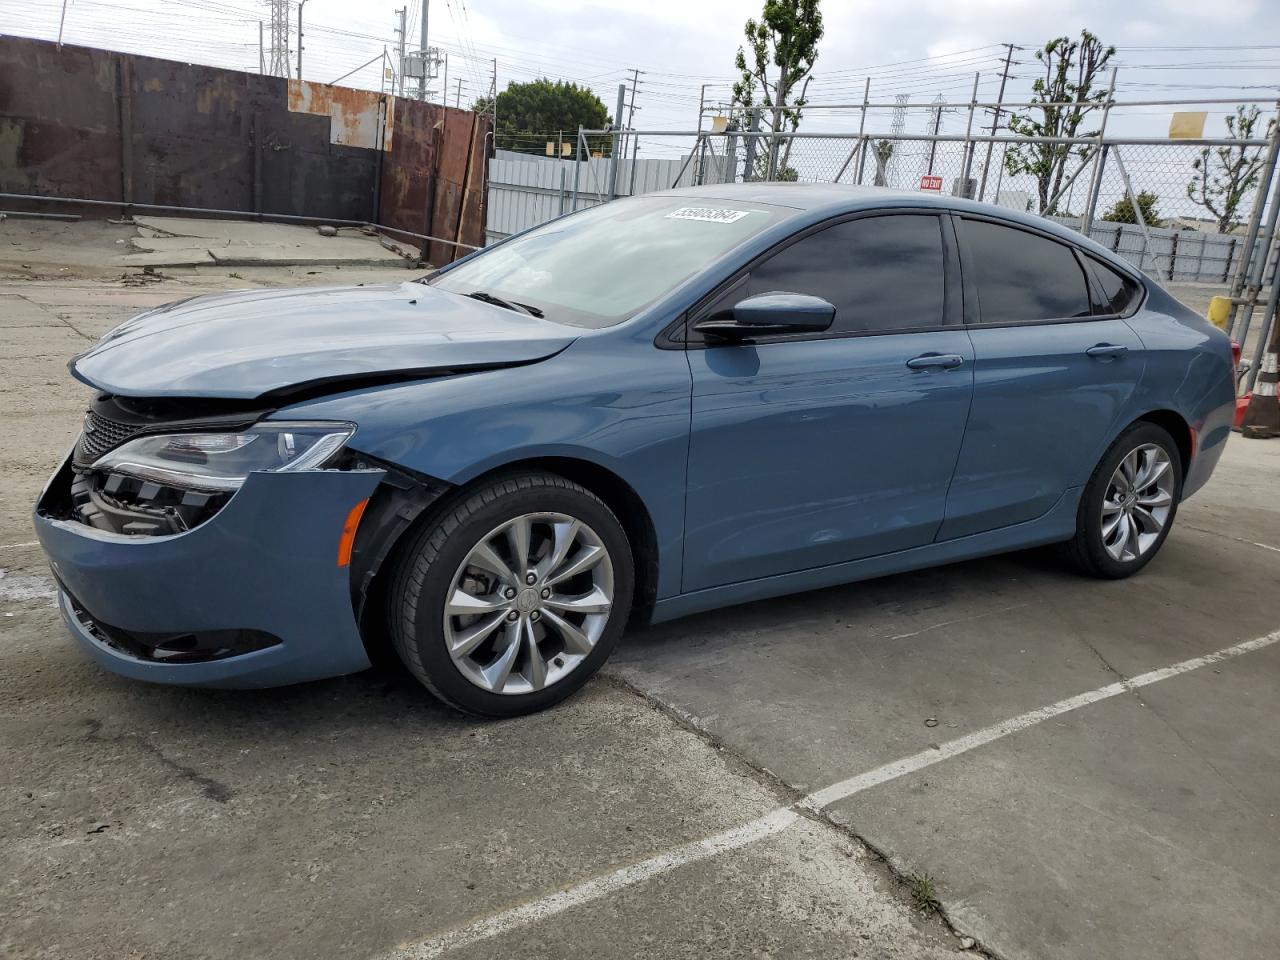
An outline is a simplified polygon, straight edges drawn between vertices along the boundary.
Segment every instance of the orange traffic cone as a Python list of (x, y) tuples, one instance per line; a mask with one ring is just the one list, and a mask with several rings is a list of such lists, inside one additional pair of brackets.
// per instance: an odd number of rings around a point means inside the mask
[(1273, 336), (1262, 361), (1261, 368), (1241, 424), (1241, 435), (1250, 438), (1269, 438), (1280, 436), (1280, 404), (1277, 397), (1278, 368), (1277, 339)]

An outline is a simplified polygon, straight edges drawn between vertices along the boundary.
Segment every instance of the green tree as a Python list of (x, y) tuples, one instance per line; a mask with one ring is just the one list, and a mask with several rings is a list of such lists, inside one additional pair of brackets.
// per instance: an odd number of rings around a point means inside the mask
[[(1164, 227), (1164, 221), (1159, 215), (1156, 205), (1159, 199), (1157, 195), (1149, 191), (1141, 191), (1137, 194), (1138, 208), (1142, 215), (1143, 220), (1148, 227)], [(1115, 203), (1102, 219), (1110, 222), (1134, 224), (1138, 222), (1133, 205), (1127, 193), (1119, 199)]]
[[(1086, 138), (1097, 136), (1097, 131), (1082, 131), (1081, 127), (1086, 117), (1105, 102), (1108, 92), (1095, 84), (1115, 53), (1115, 46), (1106, 46), (1091, 32), (1083, 30), (1079, 40), (1063, 36), (1052, 39), (1034, 53), (1044, 73), (1033, 81), (1031, 101), (1037, 105), (1024, 112), (1011, 114), (1008, 127), (1013, 133), (1029, 137)], [(1028, 173), (1037, 180), (1038, 212), (1044, 215), (1055, 214), (1073, 157), (1078, 171), (1092, 156), (1093, 148), (1067, 144), (1038, 142), (1013, 145), (1007, 148), (1004, 160), (1007, 171), (1013, 175)]]
[(769, 180), (787, 169), (793, 140), (776, 136), (784, 132), (794, 132), (798, 127), (812, 70), (818, 54), (817, 45), (823, 34), (823, 21), (818, 0), (765, 0), (760, 20), (748, 19), (745, 25), (746, 46), (739, 48), (734, 62), (742, 77), (733, 86), (734, 101), (749, 111), (759, 109), (762, 128), (772, 135), (766, 138), (767, 148), (758, 161), (764, 168), (753, 172)]
[[(1212, 148), (1206, 146), (1192, 164), (1196, 175), (1187, 185), (1187, 197), (1208, 211), (1216, 221), (1219, 233), (1226, 233), (1239, 225), (1238, 208), (1245, 197), (1258, 184), (1263, 160), (1263, 148), (1251, 148), (1241, 143)], [(1238, 105), (1234, 115), (1226, 118), (1228, 139), (1242, 141), (1253, 139), (1262, 112), (1257, 105)], [(1273, 117), (1267, 125), (1266, 139), (1274, 134), (1276, 121)]]
[[(545, 144), (561, 136), (572, 145), (580, 125), (587, 129), (605, 129), (613, 123), (603, 102), (589, 89), (570, 83), (543, 78), (525, 83), (512, 83), (497, 95), (497, 128), (495, 132), (496, 148), (541, 155), (545, 153)], [(588, 146), (592, 151), (608, 153), (610, 137), (589, 138)], [(471, 108), (478, 113), (492, 113), (493, 98), (483, 96)]]

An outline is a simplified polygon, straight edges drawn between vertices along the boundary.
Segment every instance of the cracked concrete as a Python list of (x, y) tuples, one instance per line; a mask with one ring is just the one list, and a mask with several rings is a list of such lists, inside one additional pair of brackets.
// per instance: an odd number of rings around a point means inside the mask
[(277, 268), (286, 266), (368, 268), (406, 268), (419, 257), (414, 247), (352, 227), (342, 227), (334, 237), (319, 236), (314, 225), (175, 217), (139, 216), (130, 221), (89, 220), (76, 222), (25, 220), (7, 220), (0, 238), (0, 274), (23, 278), (121, 275), (140, 270), (151, 276), (158, 270), (207, 268), (220, 269), (247, 267)]
[[(745, 822), (785, 801), (777, 783), (690, 731), (641, 697), (603, 678), (563, 708), (513, 724), (476, 724), (443, 709), (403, 675), (375, 673), (283, 690), (240, 693), (189, 691), (132, 683), (105, 674), (71, 647), (48, 597), (1, 593), (0, 672), (0, 761), (6, 785), (0, 800), (0, 956), (371, 957)], [(531, 957), (656, 955), (735, 958), (747, 954), (939, 959), (956, 953), (955, 939), (942, 925), (915, 912), (886, 869), (840, 831), (814, 819), (759, 844), (704, 861), (457, 953), (461, 956), (503, 956), (515, 944)], [(16, 411), (0, 444), (0, 566), (45, 595), (52, 586), (27, 518), (31, 502), (75, 434), (88, 393), (65, 374), (65, 359), (84, 342), (57, 317), (61, 312), (95, 338), (131, 313), (191, 293), (248, 285), (343, 280), (343, 273), (255, 270), (238, 279), (200, 269), (141, 287), (78, 280), (0, 286), (0, 323), (9, 357), (25, 356), (20, 376), (0, 386)]]

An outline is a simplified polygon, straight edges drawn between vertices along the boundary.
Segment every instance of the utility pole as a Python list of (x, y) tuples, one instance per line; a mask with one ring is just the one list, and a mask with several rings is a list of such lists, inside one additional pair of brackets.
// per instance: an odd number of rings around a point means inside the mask
[(462, 78), (457, 78), (456, 81), (455, 108), (460, 108), (460, 99), (461, 89), (463, 82)]
[[(635, 108), (635, 101), (636, 89), (638, 82), (638, 77), (641, 72), (637, 68), (633, 68), (633, 76), (631, 85), (630, 102), (626, 126), (629, 131), (632, 127)], [(627, 146), (624, 142), (624, 155)]]
[(420, 50), (423, 58), (422, 69), (422, 75), (419, 80), (418, 99), (423, 102), (426, 98), (426, 87), (428, 80), (430, 53), (428, 46), (428, 28), (429, 0), (422, 0), (422, 11), (420, 27)]
[[(934, 121), (932, 131), (933, 139), (931, 140), (927, 170), (928, 174), (932, 175), (936, 156), (937, 138), (940, 132), (941, 121), (946, 101), (940, 94), (934, 98), (933, 107)], [(893, 130), (896, 133), (902, 133), (901, 128)], [(895, 124), (897, 114), (895, 109)]]
[(57, 48), (61, 51), (67, 6), (67, 0), (63, 0), (61, 10), (59, 29), (57, 44)]
[(493, 135), (493, 148), (496, 156), (497, 146), (497, 122), (498, 118), (497, 109), (497, 57), (493, 58), (493, 70), (491, 86), (492, 121)]
[[(697, 163), (695, 173), (695, 182), (700, 184), (702, 180), (704, 162), (705, 144), (701, 136), (705, 106), (705, 95), (708, 84), (703, 84), (700, 89), (697, 129), (698, 137), (695, 147), (698, 151)], [(634, 195), (634, 182), (631, 190)]]
[(442, 101), (447, 108), (448, 80), (448, 55), (446, 51), (443, 57)]
[(608, 179), (608, 196), (611, 201), (616, 195), (616, 190), (619, 154), (622, 143), (622, 129), (621, 116), (624, 108), (626, 93), (626, 84), (619, 84), (613, 129)]
[(302, 80), (303, 40), (303, 9), (307, 0), (300, 0), (298, 10), (298, 39), (297, 62), (297, 79)]
[(260, 73), (265, 75), (266, 69), (264, 38), (264, 21), (258, 20), (259, 32)]
[[(1007, 53), (997, 97), (997, 105), (993, 114), (993, 121), (991, 129), (991, 136), (996, 136), (999, 127), (1002, 104), (1014, 50), (1019, 48), (1012, 43), (1004, 44), (1007, 48)], [(980, 201), (985, 199), (985, 191), (994, 144), (991, 140), (987, 142), (978, 195)], [(998, 191), (996, 199), (998, 203)]]
[(403, 96), (404, 92), (404, 80), (407, 24), (406, 25), (407, 8), (401, 8), (395, 11), (399, 20), (399, 26), (395, 31), (397, 39), (396, 47), (397, 51), (397, 59), (396, 82), (393, 91), (396, 95)]

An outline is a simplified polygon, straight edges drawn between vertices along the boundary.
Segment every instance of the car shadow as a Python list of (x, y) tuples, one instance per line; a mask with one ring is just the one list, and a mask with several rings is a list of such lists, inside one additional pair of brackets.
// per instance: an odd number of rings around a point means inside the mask
[[(796, 628), (798, 624), (848, 623), (863, 618), (924, 614), (975, 593), (994, 595), (1032, 577), (1050, 580), (1078, 580), (1080, 576), (1068, 567), (1054, 548), (1038, 548), (733, 606), (651, 626), (631, 626), (624, 635), (618, 659), (643, 659), (647, 650), (659, 649), (678, 658), (681, 647), (692, 651), (710, 644), (731, 643), (742, 633)], [(378, 655), (375, 666), (361, 673), (289, 686), (249, 690), (200, 689), (144, 685), (103, 672), (101, 682), (114, 688), (132, 711), (144, 709), (153, 723), (167, 715), (182, 716), (184, 724), (194, 718), (220, 728), (265, 724), (276, 730), (323, 735), (323, 728), (380, 727), (421, 729), (425, 725), (445, 732), (510, 722), (465, 716), (431, 696), (396, 660)]]
[(622, 641), (627, 652), (643, 658), (643, 649), (683, 644), (698, 646), (746, 631), (793, 628), (802, 623), (845, 622), (872, 616), (911, 616), (942, 607), (979, 592), (989, 595), (1010, 589), (1013, 584), (1033, 578), (1078, 582), (1082, 576), (1070, 567), (1054, 545), (928, 568), (732, 606), (650, 626), (632, 627)]

